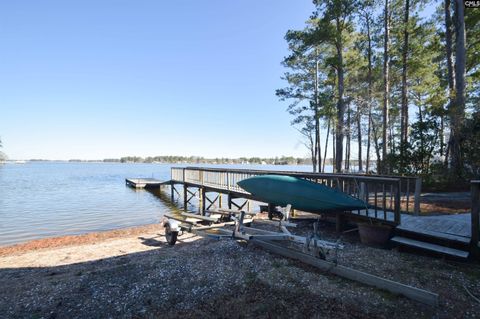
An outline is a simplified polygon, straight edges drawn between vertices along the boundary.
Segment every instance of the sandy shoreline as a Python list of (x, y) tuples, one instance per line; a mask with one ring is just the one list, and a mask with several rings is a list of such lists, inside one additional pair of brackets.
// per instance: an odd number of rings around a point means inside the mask
[(44, 249), (59, 248), (78, 245), (93, 244), (102, 242), (113, 239), (119, 239), (144, 234), (152, 234), (156, 232), (163, 235), (163, 227), (158, 223), (150, 224), (125, 228), (110, 230), (93, 232), (77, 235), (69, 235), (43, 238), (27, 241), (27, 242), (4, 246), (0, 246), (0, 257), (12, 255), (16, 255), (28, 252), (36, 251)]

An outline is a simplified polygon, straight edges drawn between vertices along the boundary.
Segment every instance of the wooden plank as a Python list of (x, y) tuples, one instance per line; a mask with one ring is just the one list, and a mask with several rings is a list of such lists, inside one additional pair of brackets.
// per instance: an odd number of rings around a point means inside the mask
[(415, 233), (428, 236), (433, 237), (433, 239), (444, 239), (464, 244), (468, 244), (470, 242), (470, 238), (468, 237), (461, 236), (444, 233), (431, 230), (426, 230), (421, 228), (406, 227), (401, 225), (397, 227), (397, 230)]
[(397, 236), (394, 237), (389, 240), (395, 243), (408, 246), (417, 248), (447, 255), (460, 258), (468, 258), (469, 252), (464, 251), (447, 247), (429, 243), (415, 240), (408, 238)]
[(304, 253), (285, 248), (276, 244), (271, 243), (259, 240), (252, 240), (252, 243), (274, 253), (290, 258), (296, 259), (310, 265), (339, 276), (384, 290), (386, 290), (392, 293), (402, 295), (413, 300), (435, 307), (438, 305), (438, 294), (433, 293), (425, 290), (406, 285), (376, 276), (323, 260), (314, 257)]

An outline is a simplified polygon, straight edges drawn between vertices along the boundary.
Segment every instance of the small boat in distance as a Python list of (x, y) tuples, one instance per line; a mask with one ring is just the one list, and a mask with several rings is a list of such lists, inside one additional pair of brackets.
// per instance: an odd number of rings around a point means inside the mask
[(321, 184), (290, 176), (278, 175), (260, 175), (243, 180), (237, 183), (241, 187), (250, 193), (257, 199), (278, 206), (285, 206), (289, 204), (296, 209), (314, 213), (335, 212), (359, 209), (365, 209), (369, 206), (363, 201), (346, 194), (338, 190)]

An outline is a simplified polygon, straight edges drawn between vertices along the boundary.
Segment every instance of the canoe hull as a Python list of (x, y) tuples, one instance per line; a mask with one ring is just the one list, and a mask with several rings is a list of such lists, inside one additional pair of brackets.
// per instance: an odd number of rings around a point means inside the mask
[(260, 175), (240, 181), (238, 185), (253, 195), (253, 197), (261, 201), (279, 206), (285, 206), (289, 204), (294, 208), (299, 210), (311, 212), (335, 212), (366, 208), (366, 204), (362, 201), (330, 187), (291, 176), (275, 175)]

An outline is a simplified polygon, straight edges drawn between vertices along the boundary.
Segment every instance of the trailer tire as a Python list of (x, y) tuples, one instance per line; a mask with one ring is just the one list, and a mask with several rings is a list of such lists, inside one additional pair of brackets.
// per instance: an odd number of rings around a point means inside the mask
[(165, 224), (165, 237), (168, 244), (173, 246), (176, 242), (177, 241), (178, 231), (172, 231), (169, 223)]

